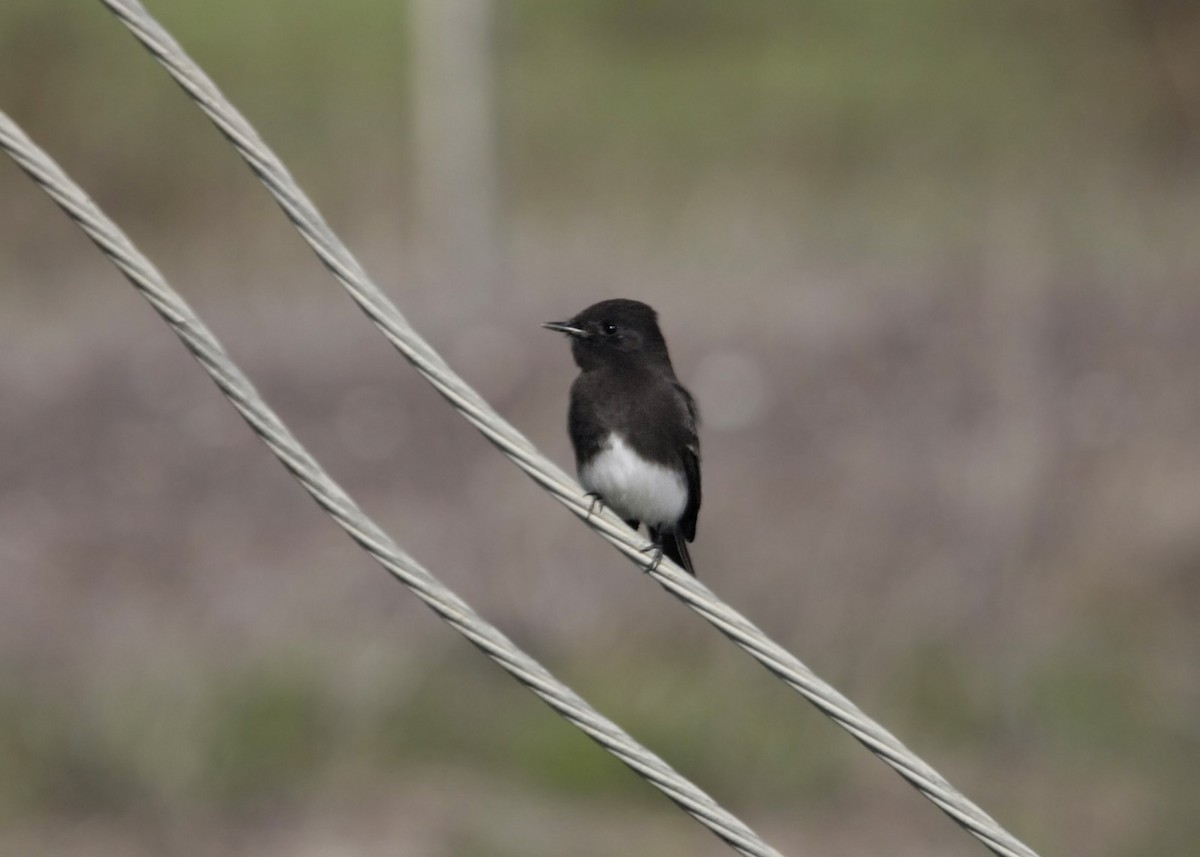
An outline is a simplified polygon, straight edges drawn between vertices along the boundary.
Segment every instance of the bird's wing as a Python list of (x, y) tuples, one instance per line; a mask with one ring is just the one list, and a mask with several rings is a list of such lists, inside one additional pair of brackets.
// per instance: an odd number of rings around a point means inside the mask
[(678, 526), (688, 542), (694, 540), (698, 513), (701, 501), (701, 483), (699, 441), (698, 437), (699, 415), (698, 409), (692, 396), (682, 385), (676, 382), (674, 386), (676, 394), (686, 414), (684, 441), (684, 446), (681, 456), (688, 487), (688, 504)]

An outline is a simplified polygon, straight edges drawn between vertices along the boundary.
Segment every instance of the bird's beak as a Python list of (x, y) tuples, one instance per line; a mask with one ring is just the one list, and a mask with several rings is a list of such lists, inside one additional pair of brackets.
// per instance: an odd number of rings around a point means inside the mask
[(584, 329), (576, 326), (568, 322), (548, 322), (543, 324), (543, 328), (563, 333), (575, 337), (586, 338), (591, 335)]

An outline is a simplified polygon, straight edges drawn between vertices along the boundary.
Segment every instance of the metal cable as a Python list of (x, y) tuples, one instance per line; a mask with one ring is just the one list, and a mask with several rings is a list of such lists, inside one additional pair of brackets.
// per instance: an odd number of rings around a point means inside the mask
[(591, 504), (576, 482), (550, 461), (451, 370), (442, 358), (423, 340), (370, 278), (342, 242), (338, 239), (280, 161), (215, 85), (137, 0), (99, 0), (123, 22), (219, 128), (264, 183), (308, 243), (360, 307), (392, 343), (457, 410), (530, 477), (675, 595), (851, 734), (992, 851), (1005, 857), (1037, 857), (1035, 852), (1011, 834), (887, 731), (697, 580), (666, 559), (648, 569), (649, 543), (608, 510), (592, 513)]
[(742, 854), (758, 857), (782, 857), (756, 833), (564, 685), (423, 568), (382, 531), (324, 471), (263, 400), (210, 331), (130, 240), (45, 153), (38, 149), (4, 113), (0, 111), (0, 147), (45, 190), (116, 265), (175, 332), (249, 424), (316, 501), (360, 545), (448, 623), (563, 716)]

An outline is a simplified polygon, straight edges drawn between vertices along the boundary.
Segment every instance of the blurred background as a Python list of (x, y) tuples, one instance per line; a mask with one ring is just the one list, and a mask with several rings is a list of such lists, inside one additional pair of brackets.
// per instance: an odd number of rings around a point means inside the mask
[[(448, 361), (545, 452), (570, 467), (564, 408), (574, 371), (565, 342), (537, 326), (610, 296), (638, 297), (657, 307), (680, 375), (704, 413), (705, 499), (693, 555), (702, 578), (1044, 854), (1193, 855), (1200, 837), (1200, 383), (1200, 7), (1188, 0), (809, 2), (374, 0), (157, 0), (149, 6), (260, 130), (378, 282)], [(30, 855), (400, 855), (474, 857), (728, 854), (724, 846), (501, 673), (349, 543), (279, 467), (145, 303), (33, 184), (0, 160), (0, 853)], [(65, 167), (182, 291), (310, 449), (400, 543), (578, 691), (757, 828), (783, 853), (945, 855), (984, 852), (880, 763), (626, 563), (509, 465), (392, 351), (324, 271), (229, 146), (100, 3), (8, 0), (0, 8), (0, 106)]]

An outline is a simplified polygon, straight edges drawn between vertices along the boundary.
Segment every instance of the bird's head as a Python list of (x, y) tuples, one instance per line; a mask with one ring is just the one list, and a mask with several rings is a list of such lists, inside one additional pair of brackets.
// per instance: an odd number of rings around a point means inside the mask
[(656, 313), (650, 306), (638, 301), (626, 299), (611, 299), (592, 305), (567, 321), (545, 323), (543, 327), (566, 334), (571, 340), (573, 357), (581, 369), (586, 370), (638, 360), (670, 365), (666, 344), (657, 324)]

